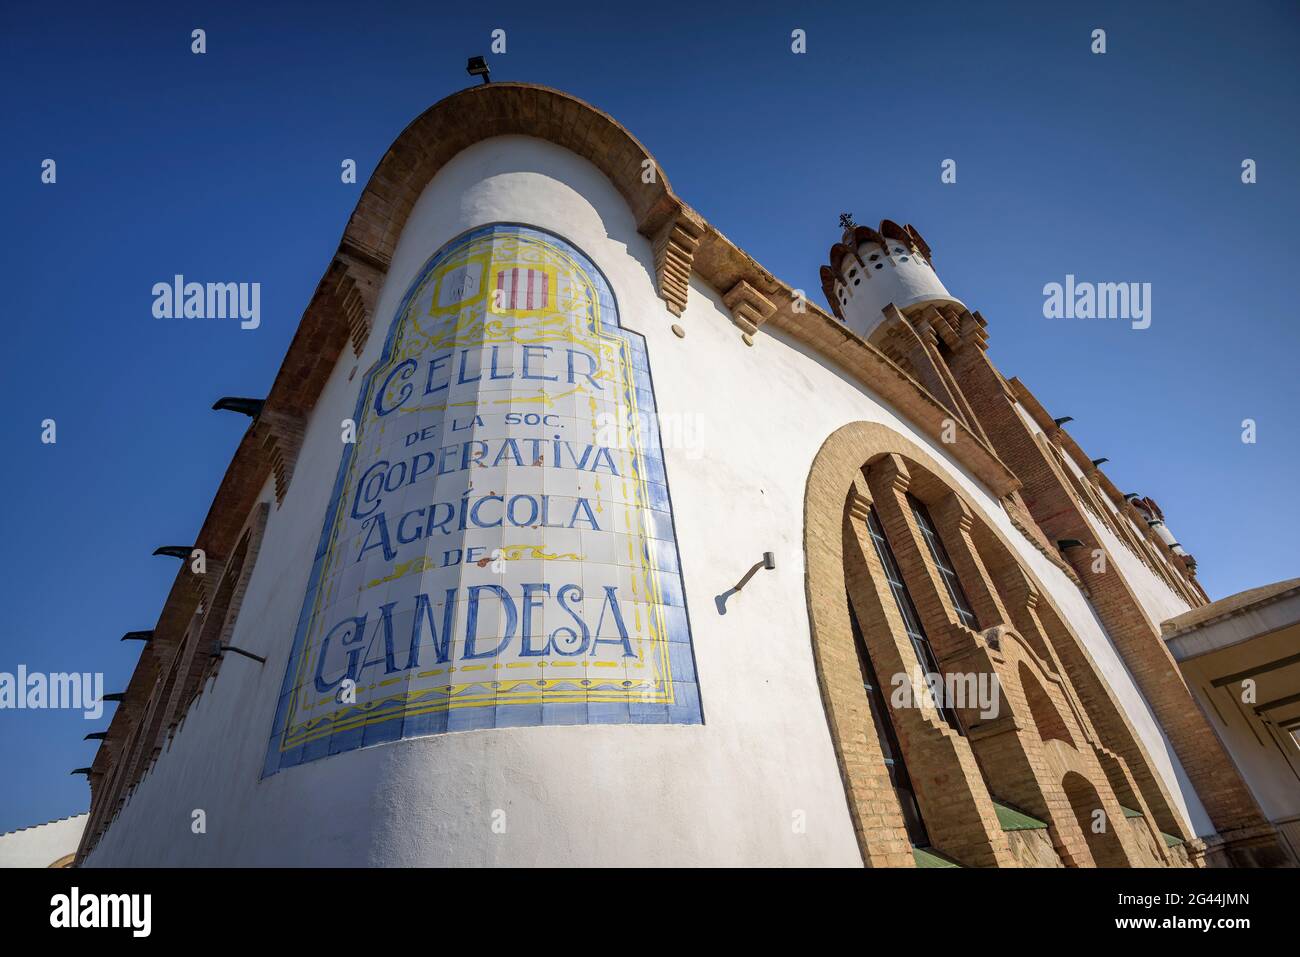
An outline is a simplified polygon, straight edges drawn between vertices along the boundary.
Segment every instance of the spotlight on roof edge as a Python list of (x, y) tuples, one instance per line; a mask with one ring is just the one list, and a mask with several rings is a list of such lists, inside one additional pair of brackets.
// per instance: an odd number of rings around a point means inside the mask
[(138, 640), (147, 642), (153, 639), (153, 630), (139, 630), (125, 633), (119, 641)]
[(1056, 426), (1061, 426), (1066, 423), (1073, 421), (1073, 416), (1062, 416), (1064, 417), (1056, 418), (1053, 420)]
[(259, 415), (265, 404), (265, 399), (242, 397), (227, 396), (219, 399), (212, 405), (212, 410), (237, 412), (255, 418)]
[(161, 546), (154, 550), (152, 556), (162, 556), (176, 558), (182, 560), (189, 558), (193, 550), (194, 546), (187, 546), (171, 545), (169, 546)]
[(466, 68), (466, 72), (472, 76), (479, 76), (485, 84), (491, 82), (490, 77), (490, 70), (483, 56), (469, 57)]
[(1092, 459), (1091, 462), (1094, 467), (1097, 467), (1110, 461), (1107, 457), (1102, 457), (1100, 458)]

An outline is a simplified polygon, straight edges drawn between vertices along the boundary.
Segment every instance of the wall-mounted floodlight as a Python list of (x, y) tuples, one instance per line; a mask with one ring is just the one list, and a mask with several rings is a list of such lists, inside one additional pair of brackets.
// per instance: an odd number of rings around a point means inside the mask
[(83, 741), (97, 740), (101, 741), (107, 739), (107, 732), (94, 732), (84, 735)]
[(1110, 461), (1107, 457), (1104, 457), (1091, 460), (1092, 467), (1097, 467)]
[(151, 641), (154, 635), (154, 630), (139, 630), (126, 632), (119, 641), (136, 640), (146, 642)]
[(1057, 418), (1053, 420), (1055, 425), (1059, 427), (1065, 424), (1074, 420), (1072, 416), (1065, 416)]
[(114, 693), (103, 695), (101, 700), (105, 702), (111, 702), (120, 703), (125, 700), (125, 692), (121, 693)]
[(477, 76), (481, 78), (483, 83), (490, 83), (490, 69), (483, 56), (475, 56), (469, 58), (467, 62), (466, 71), (470, 76)]
[(92, 768), (88, 767), (73, 769), (69, 774), (76, 775), (81, 774), (86, 776), (88, 778), (92, 772)]
[(193, 545), (185, 546), (172, 545), (168, 546), (159, 546), (151, 555), (158, 556), (172, 557), (181, 560), (188, 559), (192, 554), (194, 547)]
[(212, 409), (219, 411), (233, 411), (255, 418), (259, 415), (266, 403), (266, 399), (227, 396), (219, 399), (213, 404)]
[(215, 658), (222, 658), (225, 652), (231, 652), (245, 657), (264, 665), (267, 659), (263, 657), (231, 645), (225, 644), (219, 640), (214, 640), (210, 657)]

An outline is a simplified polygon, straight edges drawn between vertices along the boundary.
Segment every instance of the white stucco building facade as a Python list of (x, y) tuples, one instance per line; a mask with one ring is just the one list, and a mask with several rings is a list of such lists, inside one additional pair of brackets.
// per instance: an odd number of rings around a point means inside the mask
[[(218, 559), (206, 582), (190, 582), (184, 569), (92, 770), (93, 807), (82, 854), (84, 866), (366, 865), (627, 865), (862, 866), (878, 836), (855, 796), (854, 742), (832, 710), (826, 657), (819, 657), (809, 545), (810, 478), (831, 436), (866, 422), (894, 434), (973, 513), (977, 537), (1000, 543), (1092, 667), (1132, 733), (1124, 748), (1107, 740), (1096, 708), (1071, 671), (1051, 693), (1081, 751), (1145, 756), (1150, 781), (1133, 771), (1152, 828), (1196, 848), (1230, 829), (1208, 809), (1130, 658), (1051, 536), (1026, 533), (1028, 516), (1007, 506), (1017, 476), (970, 406), (949, 410), (909, 371), (865, 342), (891, 304), (912, 318), (932, 304), (964, 312), (926, 262), (903, 265), (935, 276), (897, 280), (908, 301), (887, 297), (846, 325), (815, 307), (792, 311), (780, 289), (758, 287), (763, 273), (670, 193), (636, 200), (640, 164), (613, 173), (548, 131), (588, 123), (587, 142), (628, 135), (599, 112), (541, 87), (498, 84), (439, 103), (385, 157), (312, 307), (340, 330), (306, 402), (288, 360), (226, 481), (246, 490), (217, 499), (197, 540)], [(510, 437), (492, 432), (489, 399), (526, 412), (518, 378), (550, 382), (541, 409), (583, 379), (548, 346), (507, 342), (516, 385), (496, 394), (474, 376), (506, 379), (477, 339), (478, 359), (442, 361), (406, 334), (445, 305), (451, 326), (468, 315), (453, 296), (474, 292), (487, 312), (543, 324), (573, 280), (539, 260), (536, 291), (512, 291), (473, 264), (477, 241), (495, 264), (503, 242), (552, 242), (607, 294), (632, 355), (644, 354), (656, 420), (639, 461), (661, 460), (672, 534), (651, 540), (646, 554), (667, 555), (644, 579), (664, 600), (634, 604), (613, 560), (603, 565), (629, 625), (605, 633), (613, 609), (592, 604), (608, 580), (590, 566), (608, 534), (635, 545), (649, 501), (621, 503), (634, 526), (610, 525), (628, 459), (614, 456), (607, 486), (583, 467), (563, 495), (610, 506), (504, 557), (514, 541), (489, 522), (452, 531), (460, 567), (435, 569), (434, 533), (388, 552), (372, 540), (364, 481), (348, 470), (384, 456), (382, 411), (405, 381), (435, 393), (445, 371), (448, 406), (464, 386), (466, 414), (480, 413), (484, 448)], [(443, 621), (453, 626), (445, 661), (434, 636), (420, 662), (467, 668), (465, 588), (491, 602), (502, 650), (483, 660), (539, 675), (537, 697), (507, 704), (499, 681), (496, 706), (455, 708), (461, 678), (401, 668), (414, 592), (442, 593), (463, 595)], [(632, 668), (665, 632), (681, 637), (629, 706), (555, 680), (527, 656), (525, 606), (554, 666), (569, 665), (560, 641), (577, 641), (579, 600), (594, 640), (620, 652), (632, 690), (643, 687)], [(518, 459), (457, 470), (449, 438), (428, 446), (447, 473), (408, 493), (389, 522), (422, 509), (463, 471), (472, 481), (458, 495), (492, 492), (481, 516), (557, 486), (530, 484)], [(1097, 535), (1154, 625), (1189, 608), (1190, 587), (1177, 589), (1146, 558), (1091, 514)], [(442, 110), (486, 117), (426, 178), (403, 158)], [(1067, 822), (1039, 814), (1061, 861), (1088, 863)], [(315, 618), (311, 595), (336, 587), (367, 607)], [(927, 812), (932, 849), (961, 865), (985, 862), (934, 837), (948, 828)], [(265, 665), (227, 652), (217, 668), (202, 665), (212, 638), (266, 659)], [(380, 607), (392, 607), (401, 653), (385, 662)], [(341, 716), (373, 705), (397, 716), (351, 728)], [(361, 586), (330, 565), (350, 542)], [(975, 748), (993, 801), (1000, 795), (982, 744)], [(540, 556), (581, 552), (581, 572)], [(769, 551), (776, 565), (731, 588)], [(417, 435), (426, 420), (408, 419), (388, 439)], [(356, 704), (338, 697), (350, 678), (365, 686)], [(454, 428), (453, 409), (440, 408), (428, 428)], [(406, 697), (389, 706), (383, 681), (399, 681)], [(420, 367), (385, 380), (403, 353)], [(941, 435), (953, 416), (963, 439), (951, 445)], [(602, 689), (593, 655), (574, 655)], [(915, 735), (899, 727), (903, 750), (920, 753)], [(1050, 433), (1016, 403), (1040, 442)], [(342, 437), (350, 419), (359, 428), (353, 452)], [(438, 272), (460, 249), (470, 265)], [(414, 701), (450, 700), (418, 715)], [(1108, 771), (1121, 803), (1125, 777)], [(567, 580), (585, 587), (555, 601)], [(366, 654), (338, 657), (353, 639)], [(963, 716), (962, 741), (979, 736)], [(894, 810), (879, 828), (900, 827)], [(840, 334), (843, 352), (824, 346)]]

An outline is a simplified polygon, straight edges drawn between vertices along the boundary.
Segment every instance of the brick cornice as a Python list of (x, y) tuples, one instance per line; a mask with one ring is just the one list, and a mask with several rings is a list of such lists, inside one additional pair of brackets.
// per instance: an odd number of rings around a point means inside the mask
[(733, 320), (744, 332), (754, 334), (775, 309), (773, 303), (760, 293), (746, 281), (740, 280), (723, 296), (724, 303), (732, 312)]
[(704, 219), (684, 205), (669, 218), (651, 239), (655, 259), (656, 279), (659, 294), (665, 301), (670, 312), (680, 317), (686, 306), (695, 253), (705, 229)]

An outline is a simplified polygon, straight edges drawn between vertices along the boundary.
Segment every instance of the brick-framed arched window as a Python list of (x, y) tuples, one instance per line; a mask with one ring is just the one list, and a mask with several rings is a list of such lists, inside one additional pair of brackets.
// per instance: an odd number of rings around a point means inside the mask
[[(1167, 862), (1163, 847), (1144, 859), (1133, 834), (1146, 823), (1126, 821), (1123, 808), (1166, 814), (1173, 804), (1121, 710), (1098, 707), (1098, 694), (1110, 693), (1050, 598), (1009, 542), (921, 449), (882, 426), (856, 422), (831, 436), (813, 468), (805, 508), (810, 606), (818, 675), (864, 860), (895, 864), (899, 838), (929, 845), (964, 866), (1015, 866), (1020, 859), (1002, 828), (1000, 815), (1012, 807), (1042, 821), (1055, 852), (1066, 865), (1097, 863), (1062, 786), (1066, 771), (1084, 778), (1098, 807), (1120, 827), (1119, 846), (1128, 862)], [(937, 673), (946, 681), (998, 681), (1003, 704), (986, 715), (970, 700), (961, 708), (950, 692), (937, 702), (902, 705), (892, 695), (908, 677), (921, 672)], [(837, 482), (841, 490), (839, 547), (827, 553), (830, 515)], [(1093, 680), (1082, 695), (1071, 685), (1070, 671)], [(849, 594), (833, 609), (835, 577)], [(1141, 774), (1131, 775), (1125, 762), (1141, 763)]]

